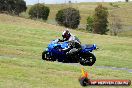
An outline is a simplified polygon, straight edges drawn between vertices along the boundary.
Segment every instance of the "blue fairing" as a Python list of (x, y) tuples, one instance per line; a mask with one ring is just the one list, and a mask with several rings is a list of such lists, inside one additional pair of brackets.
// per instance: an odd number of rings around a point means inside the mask
[(68, 42), (66, 41), (62, 43), (58, 43), (58, 41), (56, 40), (54, 40), (48, 45), (48, 49), (52, 49), (57, 46), (63, 49), (66, 48), (68, 48)]
[(83, 45), (82, 46), (82, 52), (91, 52), (96, 49), (96, 45), (95, 44), (89, 45), (85, 45), (87, 44)]
[(58, 59), (58, 58), (63, 60), (66, 56), (66, 54), (62, 51), (59, 50), (61, 49), (68, 48), (68, 42), (60, 42), (62, 43), (58, 42), (58, 39), (57, 39), (55, 40), (54, 40), (48, 45), (47, 50), (50, 54), (52, 56), (57, 59)]
[[(64, 56), (64, 53), (59, 51), (58, 49), (62, 49), (67, 48), (68, 48), (68, 42), (67, 41), (59, 43), (58, 44), (58, 39), (54, 40), (48, 45), (48, 51), (52, 52), (51, 51), (53, 52), (51, 53), (59, 54), (63, 54)], [(85, 45), (87, 44), (83, 45), (82, 46), (82, 51), (80, 52), (91, 52), (96, 49), (96, 45), (95, 44), (89, 45)], [(54, 48), (57, 47), (59, 48), (57, 49)]]

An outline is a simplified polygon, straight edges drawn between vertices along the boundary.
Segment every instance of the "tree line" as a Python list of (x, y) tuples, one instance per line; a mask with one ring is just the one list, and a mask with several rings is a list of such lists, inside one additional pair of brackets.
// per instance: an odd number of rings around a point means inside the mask
[[(106, 34), (107, 31), (109, 31), (107, 27), (108, 27), (108, 12), (107, 8), (102, 6), (103, 5), (98, 5), (95, 9), (95, 13), (92, 17), (88, 17), (87, 22), (87, 30), (94, 33), (101, 34)], [(78, 28), (79, 24), (80, 24), (80, 20), (81, 18), (79, 10), (76, 9), (71, 7), (67, 7), (69, 8), (61, 9), (59, 10), (56, 15), (55, 19), (58, 24), (62, 26), (66, 26), (65, 27), (74, 29)], [(36, 19), (37, 18), (45, 20), (49, 19), (48, 18), (48, 16), (50, 11), (49, 7), (47, 7), (42, 4), (36, 4), (32, 6), (29, 11), (30, 18), (34, 19), (34, 18)]]
[[(110, 23), (108, 20), (108, 18), (109, 12), (108, 14), (108, 9), (101, 4), (99, 4), (95, 9), (94, 14), (92, 16), (88, 16), (87, 21), (86, 27), (86, 31), (93, 33), (102, 34), (100, 35), (105, 34), (107, 34), (109, 31), (111, 35), (116, 35), (114, 36), (118, 35), (119, 32), (121, 32), (122, 27), (120, 19), (114, 15), (112, 15), (112, 21), (114, 22)], [(64, 26), (68, 28), (77, 29), (80, 24), (81, 17), (80, 14), (79, 10), (76, 9), (71, 7), (67, 7), (69, 8), (61, 9), (59, 10), (56, 15), (55, 19), (57, 23), (61, 26)], [(31, 19), (40, 19), (47, 20), (50, 12), (50, 8), (46, 6), (43, 4), (36, 4), (32, 6), (29, 10), (29, 15)], [(108, 27), (109, 23), (110, 25), (110, 30)]]
[[(93, 33), (102, 34), (107, 34), (108, 30), (109, 32), (108, 25), (109, 21), (108, 20), (108, 9), (100, 4), (95, 8), (94, 14), (91, 16), (87, 16), (89, 17), (85, 20), (87, 20), (86, 29), (88, 31)], [(71, 7), (67, 7), (69, 8), (62, 9), (57, 12), (55, 19), (58, 24), (62, 26), (66, 26), (65, 27), (74, 29), (78, 28), (79, 24), (80, 24), (80, 20), (81, 18), (79, 10), (76, 9)], [(26, 11), (27, 7), (26, 6), (26, 2), (23, 0), (0, 0), (0, 12), (6, 12), (10, 14), (17, 15), (19, 15), (21, 12)], [(32, 6), (31, 7), (28, 12), (29, 15), (31, 19), (40, 19), (47, 20), (50, 12), (50, 8), (46, 6), (43, 4), (37, 3), (39, 4), (36, 4)], [(116, 29), (121, 29), (121, 24), (120, 26), (119, 22), (115, 21), (116, 22), (115, 24), (117, 25), (112, 25), (112, 29), (118, 30)], [(117, 33), (118, 32), (114, 31), (114, 35), (117, 35)]]

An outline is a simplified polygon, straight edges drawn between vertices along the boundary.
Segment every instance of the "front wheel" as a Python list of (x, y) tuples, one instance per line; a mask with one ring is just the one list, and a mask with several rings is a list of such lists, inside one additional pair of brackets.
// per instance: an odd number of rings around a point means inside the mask
[(80, 58), (80, 64), (86, 66), (91, 66), (95, 63), (96, 59), (96, 57), (91, 53), (87, 53), (83, 54)]
[(47, 51), (43, 51), (42, 54), (42, 58), (43, 60), (47, 60)]
[(43, 51), (42, 54), (42, 58), (43, 60), (52, 61), (56, 61), (56, 59), (50, 56), (48, 52), (49, 51)]

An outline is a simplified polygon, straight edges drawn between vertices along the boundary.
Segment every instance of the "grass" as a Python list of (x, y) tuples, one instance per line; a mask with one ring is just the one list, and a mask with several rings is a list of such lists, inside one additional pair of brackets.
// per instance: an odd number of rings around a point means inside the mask
[[(0, 68), (0, 87), (3, 88), (63, 88), (61, 87), (65, 88), (69, 87), (70, 88), (81, 88), (81, 87), (78, 81), (79, 76), (81, 76), (80, 68), (77, 66), (71, 66), (60, 63), (52, 62), (47, 62), (39, 60), (23, 58), (15, 58), (5, 57), (1, 57), (0, 62), (1, 63)], [(109, 69), (106, 70), (102, 69), (97, 69), (94, 67), (89, 67), (85, 68), (89, 73), (90, 78), (93, 79), (114, 79), (128, 79), (132, 78), (132, 74), (124, 71), (113, 71)], [(96, 87), (99, 88), (103, 88), (101, 87)], [(91, 86), (90, 88), (92, 88)], [(114, 88), (113, 86), (112, 88)]]
[[(56, 62), (46, 62), (41, 60), (41, 54), (44, 48), (46, 48), (47, 44), (52, 40), (56, 38), (60, 38), (63, 30), (63, 27), (61, 27), (33, 20), (16, 17), (11, 16), (2, 14), (0, 14), (0, 87), (3, 88), (63, 88), (61, 87), (68, 88), (79, 88), (81, 87), (78, 81), (78, 77), (81, 75), (80, 66), (69, 65)], [(85, 67), (86, 71), (88, 71), (91, 79), (128, 79), (132, 80), (132, 74), (125, 71), (114, 71), (110, 69), (97, 69), (95, 66), (108, 66), (131, 68), (132, 69), (131, 59), (132, 47), (131, 48), (132, 43), (132, 39), (128, 37), (117, 37), (106, 35), (99, 35), (82, 32), (74, 30), (71, 30), (72, 33), (78, 36), (82, 43), (87, 44), (91, 43), (89, 44), (95, 43), (99, 46), (100, 50), (96, 51), (95, 52), (97, 59), (97, 60), (94, 66), (90, 67)]]
[[(56, 38), (60, 38), (63, 30), (63, 28), (41, 22), (39, 22), (36, 24), (37, 22), (32, 20), (16, 18), (16, 21), (19, 21), (17, 22), (12, 22), (12, 24), (7, 24), (5, 23), (10, 23), (8, 20), (0, 24), (0, 29), (1, 27), (0, 33), (1, 41), (0, 39), (1, 49), (0, 53), (4, 55), (5, 54), (11, 55), (13, 54), (17, 56), (29, 57), (33, 57), (31, 55), (41, 58), (41, 53), (43, 49), (44, 48), (45, 48), (50, 41)], [(73, 30), (72, 33), (78, 36), (83, 44), (94, 43), (96, 43), (99, 47), (102, 50), (96, 51), (96, 55), (99, 60), (97, 60), (96, 65), (103, 65), (110, 66), (123, 67), (132, 68), (132, 63), (131, 65), (132, 59), (131, 61), (132, 54), (131, 56), (132, 50), (132, 46), (131, 48), (132, 43), (132, 39), (131, 38), (123, 37), (124, 38), (104, 35), (98, 35), (81, 32)], [(5, 16), (6, 20), (8, 17), (9, 16)], [(4, 20), (4, 16), (3, 14), (3, 19), (0, 20)], [(17, 23), (19, 23), (20, 26), (19, 27)], [(12, 17), (13, 20), (15, 18), (13, 17)], [(10, 18), (11, 20), (11, 17), (9, 17)], [(6, 36), (7, 35), (9, 36)], [(110, 62), (112, 63), (109, 63)]]

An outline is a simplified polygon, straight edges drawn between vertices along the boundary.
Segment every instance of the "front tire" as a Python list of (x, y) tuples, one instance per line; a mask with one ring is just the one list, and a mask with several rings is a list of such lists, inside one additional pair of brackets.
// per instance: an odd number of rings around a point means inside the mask
[(43, 51), (42, 54), (42, 58), (43, 60), (52, 61), (56, 61), (56, 59), (55, 58), (50, 56), (48, 52), (49, 51)]
[(47, 60), (47, 51), (43, 51), (42, 54), (42, 58), (43, 60)]
[(96, 59), (96, 57), (91, 53), (87, 53), (83, 54), (80, 58), (80, 64), (86, 66), (91, 66), (95, 63)]

